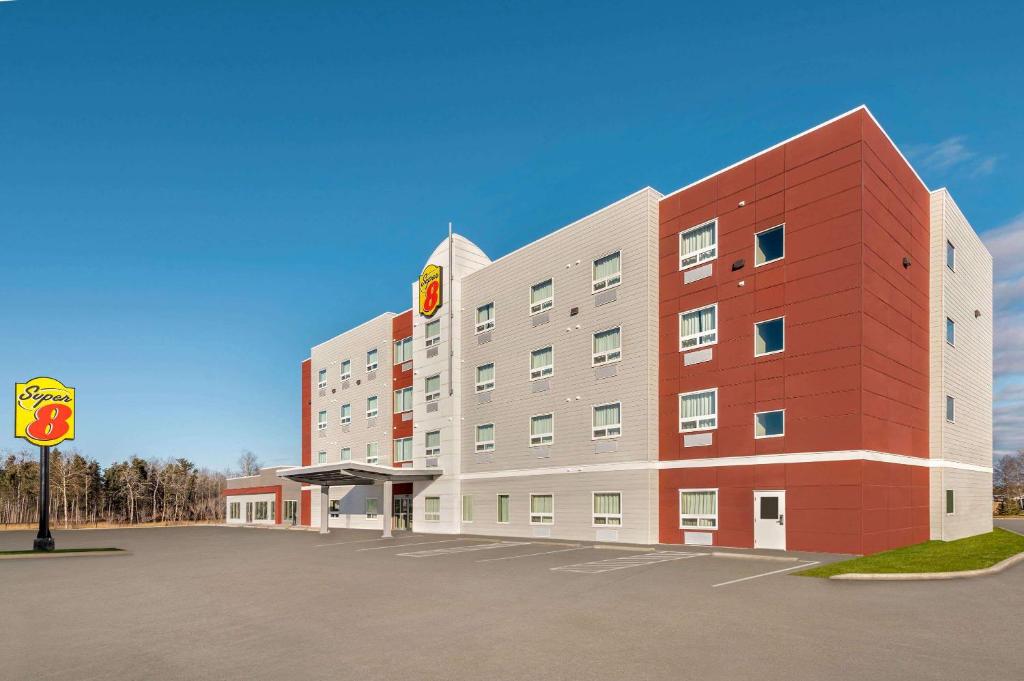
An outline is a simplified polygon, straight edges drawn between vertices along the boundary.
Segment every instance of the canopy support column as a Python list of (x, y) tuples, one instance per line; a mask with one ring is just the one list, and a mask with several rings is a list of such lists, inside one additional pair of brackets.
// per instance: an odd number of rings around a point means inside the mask
[(393, 495), (393, 483), (390, 479), (383, 482), (383, 496), (381, 514), (383, 518), (383, 538), (388, 538), (392, 537), (392, 517)]
[(329, 493), (330, 487), (327, 485), (321, 485), (320, 488), (321, 495), (320, 500), (320, 534), (329, 534), (329, 505), (330, 507)]

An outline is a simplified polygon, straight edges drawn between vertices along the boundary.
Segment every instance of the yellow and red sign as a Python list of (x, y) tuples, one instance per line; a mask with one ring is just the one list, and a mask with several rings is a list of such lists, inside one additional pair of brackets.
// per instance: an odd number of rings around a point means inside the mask
[(422, 272), (419, 278), (419, 313), (425, 317), (432, 317), (442, 306), (443, 302), (442, 267), (434, 264), (428, 264)]
[(54, 446), (64, 441), (74, 439), (75, 389), (64, 385), (58, 380), (47, 377), (37, 377), (25, 383), (16, 383), (15, 388), (15, 437), (25, 439), (33, 444), (41, 446)]

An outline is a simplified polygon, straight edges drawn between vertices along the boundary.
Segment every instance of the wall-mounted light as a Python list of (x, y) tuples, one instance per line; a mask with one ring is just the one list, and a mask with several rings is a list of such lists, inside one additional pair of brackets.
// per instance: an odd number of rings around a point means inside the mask
[(745, 265), (745, 259), (740, 259), (732, 262), (732, 271), (736, 271), (743, 268)]
[(911, 265), (911, 261), (909, 257), (905, 256), (904, 256), (902, 260), (902, 264), (905, 269), (909, 268)]
[(976, 318), (980, 318), (981, 314), (980, 310), (976, 309), (974, 312), (975, 319)]

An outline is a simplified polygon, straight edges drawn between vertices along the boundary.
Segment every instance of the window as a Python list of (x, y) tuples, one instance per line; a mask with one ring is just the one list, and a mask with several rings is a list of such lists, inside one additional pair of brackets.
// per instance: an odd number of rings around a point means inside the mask
[(717, 425), (717, 389), (708, 389), (679, 395), (680, 433), (715, 429)]
[(755, 267), (770, 263), (784, 258), (784, 225), (779, 225), (755, 234)]
[(553, 279), (548, 280), (531, 286), (530, 299), (530, 314), (537, 314), (553, 307)]
[(614, 362), (618, 362), (621, 358), (621, 348), (620, 327), (597, 332), (593, 335), (593, 344), (592, 367)]
[(532, 351), (530, 362), (530, 380), (535, 380), (547, 377), (553, 375), (553, 348), (550, 346)]
[(779, 437), (784, 436), (784, 410), (776, 410), (772, 411), (760, 412), (754, 414), (754, 423), (755, 431), (754, 435), (756, 439)]
[(755, 356), (760, 356), (772, 354), (784, 351), (784, 317), (778, 318), (755, 323), (754, 333), (755, 341)]
[(619, 402), (594, 406), (593, 411), (592, 439), (603, 439), (617, 437), (621, 434), (621, 410)]
[(553, 414), (544, 414), (530, 417), (530, 447), (553, 444)]
[(366, 418), (373, 418), (377, 417), (379, 412), (378, 407), (378, 397), (376, 395), (367, 397), (366, 406)]
[(494, 328), (495, 324), (494, 309), (494, 302), (477, 307), (476, 312), (476, 320), (475, 333), (479, 334), (483, 332)]
[(327, 427), (327, 411), (318, 411), (318, 419), (317, 426), (318, 430), (325, 430)]
[(435, 497), (425, 497), (424, 506), (424, 520), (434, 522), (440, 521), (441, 512), (440, 511), (440, 497), (433, 496)]
[(717, 257), (717, 218), (679, 233), (679, 252), (680, 256), (679, 269), (684, 270), (706, 261), (712, 260)]
[(495, 428), (493, 423), (489, 424), (484, 424), (476, 426), (475, 446), (475, 452), (485, 452), (494, 451), (495, 447)]
[(441, 342), (441, 332), (440, 328), (442, 320), (438, 319), (427, 323), (425, 329), (425, 346), (430, 347)]
[(495, 385), (495, 367), (493, 362), (476, 367), (476, 378), (475, 389), (478, 393), (492, 390)]
[(394, 391), (394, 402), (393, 409), (395, 414), (412, 411), (413, 407), (413, 390), (411, 386)]
[(955, 398), (947, 395), (946, 398), (945, 417), (946, 421), (951, 423), (955, 422)]
[(325, 388), (327, 384), (327, 369), (320, 369), (318, 373), (318, 388)]
[(715, 344), (717, 340), (717, 303), (712, 305), (684, 312), (679, 314), (679, 351), (694, 349)]
[(440, 431), (436, 430), (425, 433), (425, 455), (428, 457), (438, 457), (441, 453), (441, 446)]
[(283, 507), (283, 520), (293, 522), (298, 519), (298, 501), (294, 500), (285, 500)]
[(377, 498), (366, 498), (365, 503), (365, 515), (367, 519), (373, 519), (377, 518), (380, 512), (380, 500)]
[(440, 386), (441, 380), (440, 375), (435, 375), (426, 378), (424, 382), (425, 396), (425, 401), (430, 402), (437, 401), (440, 397)]
[(232, 502), (229, 506), (229, 513), (230, 519), (240, 519), (240, 502)]
[(341, 510), (341, 502), (340, 498), (335, 500), (330, 500), (329, 505), (329, 512), (332, 516), (340, 514)]
[(553, 496), (549, 494), (530, 494), (530, 524), (553, 524)]
[(621, 498), (621, 493), (617, 492), (593, 492), (593, 526), (613, 526), (617, 527), (622, 525)]
[(473, 522), (473, 497), (465, 494), (462, 498), (462, 521), (465, 523), (469, 523)]
[(497, 497), (497, 523), (506, 524), (510, 522), (510, 496), (507, 494), (499, 494)]
[(342, 447), (340, 454), (340, 461), (351, 461), (351, 447)]
[(951, 346), (955, 346), (955, 323), (952, 319), (947, 317), (946, 322), (946, 342)]
[(269, 520), (269, 503), (265, 501), (260, 501), (254, 503), (255, 513), (255, 520)]
[(366, 368), (367, 372), (373, 371), (378, 368), (378, 352), (376, 348), (368, 351), (366, 355)]
[(680, 490), (680, 528), (717, 529), (717, 505), (718, 489), (693, 489), (691, 490)]
[(325, 451), (321, 451), (317, 453), (317, 462), (318, 464), (322, 464), (326, 463), (326, 456), (327, 456)]
[(619, 285), (621, 281), (621, 275), (620, 252), (616, 252), (598, 259), (593, 262), (593, 292), (596, 292)]
[(401, 364), (412, 359), (412, 338), (408, 337), (394, 342), (394, 364)]
[(351, 361), (347, 359), (341, 362), (341, 380), (349, 379), (351, 376)]
[(341, 424), (350, 424), (352, 420), (351, 413), (351, 404), (345, 404), (341, 406)]
[(369, 464), (377, 464), (379, 461), (379, 444), (376, 442), (366, 443), (366, 453), (365, 462)]
[(955, 271), (955, 263), (956, 259), (955, 252), (955, 246), (951, 242), (947, 240), (946, 245), (946, 264), (947, 268), (951, 271)]
[(945, 512), (947, 515), (951, 515), (955, 513), (955, 492), (951, 489), (946, 489), (945, 492)]
[(412, 461), (413, 456), (412, 451), (412, 437), (394, 440), (394, 449), (393, 462), (401, 462)]

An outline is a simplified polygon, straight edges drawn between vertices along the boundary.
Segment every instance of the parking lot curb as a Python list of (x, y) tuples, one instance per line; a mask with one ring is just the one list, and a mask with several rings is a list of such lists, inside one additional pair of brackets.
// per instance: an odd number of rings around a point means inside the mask
[(4, 555), (0, 555), (0, 560), (32, 560), (83, 557), (95, 557), (122, 556), (131, 555), (131, 552), (120, 549), (115, 551), (89, 551), (67, 552), (48, 552), (42, 551), (24, 554)]
[(948, 572), (922, 573), (849, 573), (830, 576), (829, 580), (858, 581), (921, 581), (957, 579), (984, 576), (998, 573), (1024, 560), (1024, 553), (1020, 553), (987, 568), (971, 570)]
[(755, 560), (762, 560), (780, 562), (797, 562), (800, 558), (793, 556), (784, 556), (764, 555), (745, 553), (734, 553), (728, 552), (714, 551), (710, 554), (714, 557), (731, 558)]

